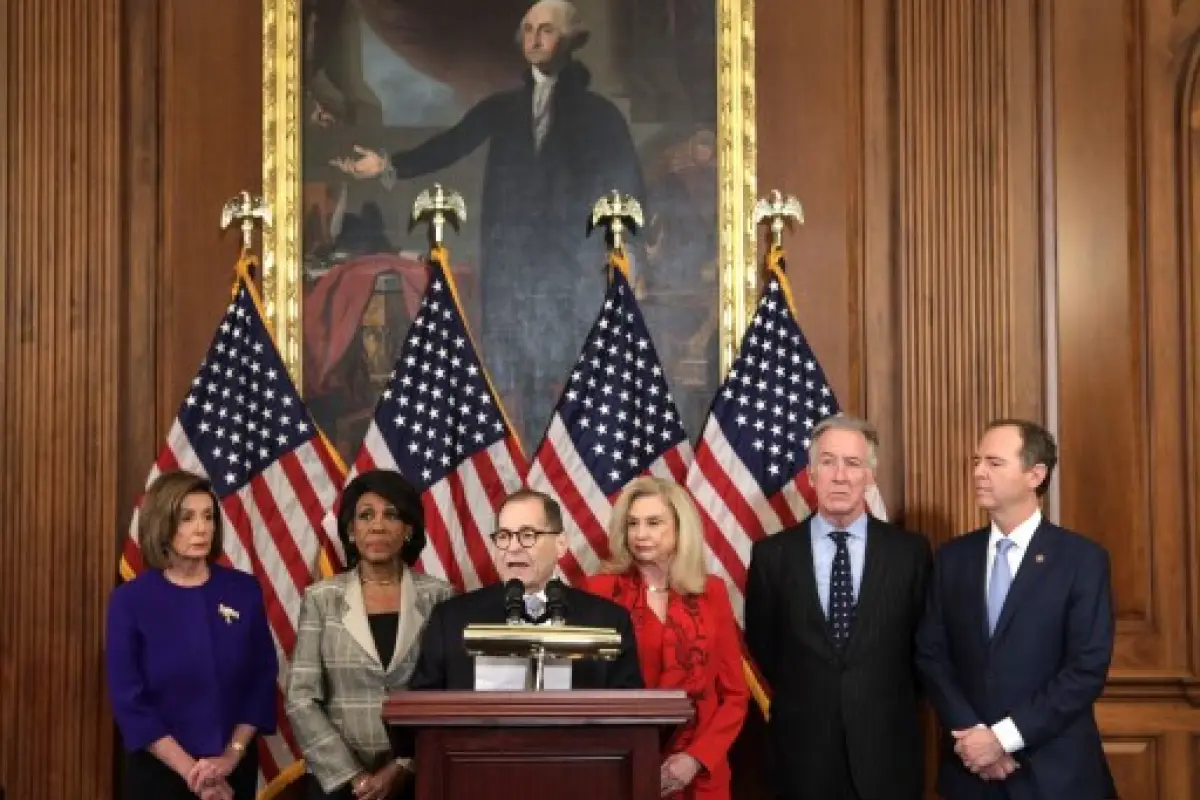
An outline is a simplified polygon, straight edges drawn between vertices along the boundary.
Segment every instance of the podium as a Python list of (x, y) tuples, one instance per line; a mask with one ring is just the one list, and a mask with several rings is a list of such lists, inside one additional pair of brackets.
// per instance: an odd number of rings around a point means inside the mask
[(531, 797), (569, 797), (573, 800), (657, 800), (663, 746), (676, 727), (691, 720), (694, 710), (685, 692), (654, 690), (479, 692), (401, 692), (391, 695), (382, 706), (385, 724), (415, 732), (417, 800), (467, 800), (474, 798), (526, 800)]

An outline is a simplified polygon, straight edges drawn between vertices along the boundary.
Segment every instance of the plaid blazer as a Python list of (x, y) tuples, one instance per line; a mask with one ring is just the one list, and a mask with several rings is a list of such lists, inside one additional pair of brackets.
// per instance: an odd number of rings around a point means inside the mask
[(397, 639), (391, 664), (381, 665), (368, 622), (361, 587), (355, 571), (348, 571), (313, 584), (305, 590), (297, 628), (297, 638), (288, 673), (285, 708), (307, 766), (327, 793), (346, 784), (358, 771), (378, 769), (392, 754), (389, 738), (381, 717), (382, 699), (389, 693), (406, 688), (417, 662), (421, 633), (434, 606), (455, 592), (448, 583), (405, 568), (401, 580), (401, 602)]

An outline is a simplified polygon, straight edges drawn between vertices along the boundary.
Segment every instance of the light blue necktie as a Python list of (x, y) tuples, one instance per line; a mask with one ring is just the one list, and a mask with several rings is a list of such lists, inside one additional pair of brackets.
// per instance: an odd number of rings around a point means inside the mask
[(997, 541), (997, 552), (993, 563), (987, 598), (989, 629), (989, 635), (993, 634), (1005, 602), (1006, 597), (1012, 583), (1013, 578), (1007, 557), (1007, 551), (1016, 546), (1014, 542), (1005, 536)]

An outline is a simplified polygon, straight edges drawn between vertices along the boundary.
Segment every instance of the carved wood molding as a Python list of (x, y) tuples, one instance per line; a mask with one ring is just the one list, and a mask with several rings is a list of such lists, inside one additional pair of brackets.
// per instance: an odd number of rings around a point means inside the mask
[(1185, 58), (1191, 47), (1192, 42), (1200, 32), (1200, 0), (1183, 0), (1177, 8), (1171, 26), (1169, 45), (1173, 59), (1177, 61)]
[(1110, 678), (1102, 696), (1104, 701), (1127, 702), (1152, 702), (1175, 701), (1186, 702), (1194, 707), (1200, 708), (1200, 678), (1195, 676), (1163, 677), (1114, 676)]
[(447, 692), (395, 692), (383, 704), (383, 717), (389, 724), (433, 726), (495, 725), (517, 726), (616, 725), (651, 725), (674, 726), (688, 722), (694, 714), (691, 702), (682, 690), (616, 690), (608, 691), (482, 692), (459, 691)]

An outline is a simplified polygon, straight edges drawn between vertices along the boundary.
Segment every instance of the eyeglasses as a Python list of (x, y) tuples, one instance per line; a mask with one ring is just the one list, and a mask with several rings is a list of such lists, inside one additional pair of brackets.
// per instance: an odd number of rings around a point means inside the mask
[(521, 548), (532, 548), (540, 536), (548, 536), (557, 535), (561, 531), (545, 531), (530, 527), (523, 527), (514, 532), (504, 529), (500, 529), (490, 534), (490, 538), (496, 547), (501, 550), (508, 550), (514, 539)]

